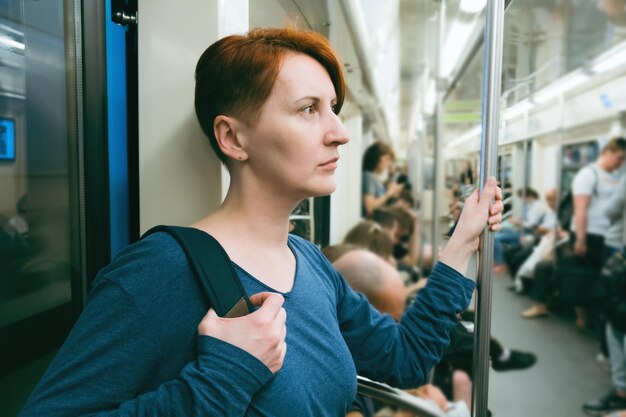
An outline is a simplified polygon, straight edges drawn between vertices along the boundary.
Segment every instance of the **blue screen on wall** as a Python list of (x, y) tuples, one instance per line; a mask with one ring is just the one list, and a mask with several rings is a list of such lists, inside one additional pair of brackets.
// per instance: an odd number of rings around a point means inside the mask
[(0, 118), (0, 161), (11, 161), (15, 160), (15, 123), (13, 119)]

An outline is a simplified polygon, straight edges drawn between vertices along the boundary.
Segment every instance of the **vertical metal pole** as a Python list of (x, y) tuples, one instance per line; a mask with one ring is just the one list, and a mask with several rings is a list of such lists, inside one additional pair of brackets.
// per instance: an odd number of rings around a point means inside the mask
[(443, 40), (445, 25), (446, 0), (439, 0), (439, 18), (436, 61), (436, 109), (435, 116), (434, 155), (434, 172), (433, 201), (432, 224), (432, 249), (433, 265), (438, 259), (438, 251), (440, 231), (439, 219), (439, 215), (441, 207), (442, 181), (442, 155), (441, 151), (443, 139), (443, 100), (444, 92), (442, 74), (442, 58)]
[[(525, 192), (530, 186), (530, 174), (527, 168), (528, 163), (529, 159), (529, 140), (525, 139), (523, 143), (523, 190), (521, 200), (522, 198), (522, 209), (521, 213), (514, 213), (517, 215), (522, 215), (525, 219), (524, 213), (526, 213), (527, 207), (525, 196)], [(515, 195), (515, 187), (512, 186), (512, 195)], [(525, 233), (522, 226), (522, 235), (525, 235)]]
[(529, 139), (525, 139), (523, 143), (523, 156), (524, 160), (523, 169), (523, 176), (524, 174), (523, 180), (524, 188), (526, 188), (530, 187), (530, 173), (528, 167), (527, 161), (528, 161), (530, 156), (529, 153), (530, 149), (529, 148)]
[[(559, 97), (559, 104), (560, 120), (558, 134), (558, 157), (556, 167), (556, 197), (557, 204), (556, 205), (556, 211), (558, 216), (558, 208), (563, 196), (562, 190), (564, 149), (563, 150), (564, 134), (564, 99), (562, 93)], [(556, 243), (558, 240), (558, 231), (561, 226), (559, 221), (557, 221), (554, 230)], [(554, 245), (553, 253), (556, 255), (556, 245)], [(556, 261), (556, 256), (552, 257)]]
[[(416, 184), (416, 190), (418, 201), (423, 201), (424, 191), (424, 177), (425, 179), (424, 170), (424, 162), (426, 146), (425, 145), (427, 138), (427, 122), (422, 114), (422, 128), (418, 134), (418, 142), (416, 146), (417, 154), (417, 165), (416, 169), (418, 173), (418, 180)], [(420, 204), (418, 212), (419, 231), (420, 235), (418, 253), (418, 267), (421, 274), (424, 269), (423, 255), (424, 253), (424, 242), (422, 237), (424, 233), (423, 224), (424, 226), (424, 206)], [(426, 92), (425, 87), (421, 91)]]
[[(482, 99), (482, 125), (480, 162), (481, 166), (479, 188), (482, 193), (486, 179), (496, 173), (497, 161), (497, 147), (500, 128), (499, 120), (500, 105), (504, 7), (504, 0), (488, 0), (484, 36), (484, 61)], [(492, 233), (484, 233), (480, 244), (479, 267), (477, 286), (477, 293), (473, 366), (474, 372), (472, 391), (472, 416), (477, 417), (486, 417), (488, 401), (489, 353), (491, 314), (491, 272), (493, 261), (493, 249), (494, 237)]]

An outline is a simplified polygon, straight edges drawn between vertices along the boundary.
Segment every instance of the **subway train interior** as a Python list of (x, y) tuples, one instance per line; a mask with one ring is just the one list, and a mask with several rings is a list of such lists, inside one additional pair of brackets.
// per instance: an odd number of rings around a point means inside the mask
[[(340, 59), (346, 83), (346, 98), (339, 116), (351, 140), (341, 148), (335, 175), (337, 188), (330, 196), (305, 199), (291, 215), (291, 230), (321, 248), (341, 243), (366, 215), (376, 223), (376, 212), (397, 204), (395, 194), (374, 211), (364, 205), (364, 153), (379, 142), (391, 150), (388, 168), (372, 173), (383, 186), (406, 194), (417, 248), (407, 275), (407, 286), (426, 278), (451, 234), (465, 197), (494, 175), (503, 191), (504, 214), (501, 230), (484, 239), (490, 252), (477, 254), (468, 274), (479, 278), (479, 290), (489, 287), (488, 298), (476, 294), (470, 308), (475, 311), (474, 337), (487, 332), (505, 348), (502, 357), (475, 363), (488, 377), (468, 376), (485, 391), (486, 413), (467, 403), (473, 415), (568, 417), (590, 415), (626, 415), (626, 377), (621, 392), (615, 382), (619, 370), (606, 338), (607, 321), (597, 303), (572, 302), (563, 295), (568, 272), (558, 274), (559, 249), (570, 244), (559, 214), (542, 236), (527, 224), (534, 203), (542, 205), (541, 219), (570, 202), (573, 219), (580, 205), (572, 185), (583, 168), (599, 165), (608, 145), (626, 134), (626, 0), (202, 0), (175, 2), (163, 0), (0, 0), (0, 417), (16, 417), (83, 310), (95, 276), (120, 251), (156, 224), (189, 225), (220, 205), (228, 188), (230, 174), (213, 152), (194, 115), (194, 70), (201, 53), (217, 39), (262, 27), (288, 28), (318, 32), (327, 38)], [(553, 289), (547, 300), (537, 300), (537, 264), (550, 264)], [(615, 181), (613, 194), (618, 194), (624, 143), (606, 173)], [(450, 377), (448, 368), (436, 367), (431, 379), (436, 384)], [(600, 272), (583, 285), (582, 291), (595, 291)], [(518, 360), (509, 366), (496, 366), (503, 357)], [(599, 198), (594, 187), (588, 201)], [(394, 415), (388, 408), (376, 415)]]

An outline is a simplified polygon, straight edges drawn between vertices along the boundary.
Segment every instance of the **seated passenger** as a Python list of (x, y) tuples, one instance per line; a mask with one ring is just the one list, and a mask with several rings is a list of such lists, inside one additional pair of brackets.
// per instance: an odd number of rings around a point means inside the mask
[(393, 242), (389, 233), (384, 230), (382, 226), (375, 222), (370, 220), (363, 220), (349, 230), (344, 239), (343, 243), (357, 246), (361, 248), (369, 250), (389, 262), (395, 265), (395, 261), (393, 257)]
[(417, 208), (416, 205), (415, 200), (411, 191), (404, 188), (399, 194), (396, 200), (395, 204), (409, 210), (414, 210)]
[(474, 193), (467, 201), (459, 224), (418, 299), (407, 309), (400, 323), (372, 308), (365, 297), (353, 291), (313, 244), (288, 232), (289, 215), (302, 199), (329, 194), (336, 188), (334, 175), (340, 146), (348, 142), (347, 132), (338, 116), (346, 93), (341, 67), (326, 39), (321, 34), (283, 29), (255, 29), (244, 35), (227, 36), (210, 46), (201, 56), (196, 69), (195, 112), (217, 156), (224, 162), (231, 175), (227, 195), (216, 211), (194, 223), (193, 227), (214, 237), (231, 259), (237, 275), (256, 310), (239, 318), (220, 318), (209, 305), (180, 245), (167, 233), (155, 233), (121, 251), (110, 265), (100, 271), (82, 314), (19, 416), (207, 416), (274, 415), (338, 416), (344, 414), (356, 395), (356, 373), (402, 388), (423, 384), (449, 341), (449, 330), (455, 326), (457, 313), (468, 307), (475, 283), (463, 276), (486, 225), (490, 231), (498, 230), (502, 211), (501, 193), (492, 177), (488, 180), (482, 194)]
[(532, 278), (532, 271), (537, 263), (541, 260), (551, 255), (554, 248), (555, 240), (554, 232), (557, 225), (556, 212), (555, 214), (556, 202), (556, 189), (552, 189), (547, 192), (545, 196), (547, 207), (540, 223), (532, 229), (532, 234), (528, 235), (530, 239), (529, 244), (525, 244), (521, 238), (520, 243), (511, 247), (504, 253), (509, 272), (514, 282), (513, 290), (520, 293), (523, 289), (522, 277)]
[(522, 219), (511, 219), (511, 222), (522, 230), (515, 230), (503, 231), (495, 235), (494, 244), (494, 272), (504, 272), (506, 269), (504, 254), (505, 245), (516, 245), (523, 234), (531, 234), (534, 228), (540, 224), (546, 210), (545, 205), (539, 200), (539, 196), (537, 192), (531, 188), (527, 188), (523, 191), (524, 207), (524, 214)]
[(368, 147), (364, 153), (362, 167), (362, 216), (366, 217), (372, 214), (375, 209), (385, 206), (393, 199), (398, 196), (405, 186), (394, 181), (388, 182), (389, 178), (389, 168), (395, 158), (394, 153), (391, 147), (385, 143), (381, 142), (376, 142)]

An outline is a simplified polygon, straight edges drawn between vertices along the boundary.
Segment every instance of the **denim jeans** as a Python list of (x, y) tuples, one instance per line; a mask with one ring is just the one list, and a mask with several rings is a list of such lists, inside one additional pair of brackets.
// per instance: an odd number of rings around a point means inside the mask
[(515, 231), (502, 231), (496, 233), (494, 239), (494, 264), (505, 264), (504, 251), (504, 244), (516, 244), (519, 240), (520, 236), (519, 232)]
[(606, 328), (606, 337), (611, 365), (611, 372), (613, 385), (615, 389), (626, 391), (626, 369), (625, 334), (617, 330), (607, 323)]

